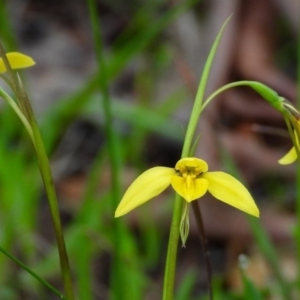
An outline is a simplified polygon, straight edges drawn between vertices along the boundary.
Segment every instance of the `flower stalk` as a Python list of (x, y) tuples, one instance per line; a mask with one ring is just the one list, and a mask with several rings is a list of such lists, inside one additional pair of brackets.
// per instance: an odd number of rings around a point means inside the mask
[(7, 82), (14, 92), (18, 101), (17, 103), (6, 93), (0, 87), (0, 95), (14, 111), (20, 119), (24, 126), (28, 132), (34, 147), (38, 164), (46, 192), (49, 205), (54, 228), (58, 249), (61, 270), (66, 298), (69, 300), (74, 300), (74, 295), (70, 267), (62, 227), (56, 194), (49, 162), (35, 117), (21, 80), (12, 70), (31, 66), (35, 64), (32, 59), (19, 53), (10, 53), (7, 57), (1, 44), (0, 45), (0, 54), (1, 58), (0, 65), (0, 72), (8, 72), (8, 78), (1, 74), (1, 77)]
[[(197, 125), (198, 124), (200, 115), (202, 111), (203, 100), (210, 70), (216, 52), (223, 32), (230, 18), (228, 18), (223, 25), (217, 36), (209, 55), (204, 68), (197, 92), (187, 129), (181, 156), (183, 158), (191, 155), (190, 151), (192, 146)], [(182, 212), (182, 205), (183, 203), (182, 198), (176, 195), (170, 232), (166, 262), (164, 279), (163, 296), (163, 300), (173, 300), (174, 288), (174, 282), (176, 270), (176, 265), (177, 251), (180, 229), (180, 224)]]

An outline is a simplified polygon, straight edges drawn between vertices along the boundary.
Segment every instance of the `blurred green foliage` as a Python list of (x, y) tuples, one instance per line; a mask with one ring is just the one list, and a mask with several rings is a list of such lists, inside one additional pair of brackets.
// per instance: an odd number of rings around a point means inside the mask
[[(41, 276), (61, 289), (58, 259), (56, 246), (51, 237), (53, 232), (43, 196), (42, 183), (31, 144), (18, 119), (7, 106), (1, 107), (0, 122), (1, 133), (0, 142), (0, 243), (3, 248), (14, 254)], [(101, 147), (87, 176), (88, 180), (79, 207), (75, 209), (67, 208), (72, 217), (64, 222), (65, 236), (75, 283), (77, 299), (109, 299), (111, 292), (109, 285), (110, 270), (113, 247), (113, 212), (110, 204), (111, 194), (109, 187), (99, 190), (99, 174), (104, 173), (109, 154), (107, 148)], [(155, 72), (146, 72), (142, 70), (136, 76), (136, 89), (146, 91), (138, 103), (123, 103), (117, 99), (111, 99), (113, 118), (131, 126), (131, 135), (120, 136), (119, 152), (124, 165), (129, 161), (139, 168), (147, 163), (143, 159), (143, 144), (148, 133), (156, 133), (179, 142), (183, 141), (184, 129), (180, 121), (170, 120), (170, 115), (184, 104), (189, 95), (189, 91), (183, 84), (160, 105), (151, 103), (151, 84), (156, 76)], [(106, 61), (108, 85), (114, 81), (132, 59), (144, 55), (156, 69), (167, 69), (172, 60), (172, 48), (160, 38), (163, 31), (179, 16), (189, 9), (197, 1), (185, 1), (161, 11), (157, 18), (157, 11), (161, 4), (157, 1), (152, 1), (136, 9), (129, 24), (115, 42), (110, 51)], [(123, 250), (122, 257), (124, 273), (126, 277), (126, 285), (123, 289), (125, 299), (150, 299), (149, 297), (160, 297), (162, 285), (162, 277), (166, 248), (166, 234), (161, 227), (146, 210), (141, 209), (141, 216), (138, 227), (133, 229), (124, 224), (122, 231)], [(92, 116), (96, 126), (103, 128), (104, 112), (102, 108), (102, 96), (96, 93), (100, 84), (96, 73), (78, 90), (64, 98), (54, 102), (51, 106), (38, 120), (47, 151), (50, 157), (54, 152), (58, 143), (66, 128), (76, 119)], [(10, 300), (23, 299), (53, 299), (49, 292), (27, 273), (17, 266), (4, 255), (0, 254), (0, 299)], [(222, 280), (215, 278), (213, 283), (215, 299), (262, 299), (261, 293), (243, 273), (244, 292), (225, 291)], [(175, 300), (194, 299), (208, 299), (206, 295), (200, 296), (196, 289), (199, 272), (196, 266), (185, 271), (182, 281), (177, 283)], [(274, 280), (287, 290), (285, 279), (280, 276), (279, 263), (276, 259), (275, 250), (257, 224), (252, 223), (252, 227), (261, 250), (269, 259), (277, 276)], [(0, 15), (1, 41), (8, 51), (16, 48), (16, 42), (5, 5), (0, 4)], [(150, 50), (155, 46), (155, 54)], [(44, 237), (45, 232), (51, 236)]]

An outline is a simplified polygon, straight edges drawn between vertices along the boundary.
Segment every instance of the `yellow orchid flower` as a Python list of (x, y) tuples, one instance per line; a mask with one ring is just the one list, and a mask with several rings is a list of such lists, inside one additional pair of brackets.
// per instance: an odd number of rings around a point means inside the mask
[(115, 217), (119, 217), (129, 212), (154, 197), (161, 193), (171, 184), (174, 190), (188, 202), (195, 200), (201, 197), (208, 191), (216, 198), (226, 203), (251, 215), (258, 217), (259, 211), (252, 197), (243, 184), (229, 174), (222, 172), (208, 172), (208, 165), (204, 160), (192, 157), (188, 157), (179, 160), (176, 165), (175, 169), (166, 167), (155, 167), (148, 170), (141, 174), (128, 188), (115, 212)]
[[(295, 144), (279, 161), (278, 159), (278, 163), (284, 165), (290, 164), (296, 161), (298, 156), (297, 153), (295, 146)], [(297, 146), (299, 150), (300, 149), (299, 144), (299, 140), (298, 133), (300, 130), (300, 120), (296, 119), (294, 116), (290, 116), (291, 120), (290, 119), (291, 125), (295, 126), (294, 127), (294, 142)], [(297, 113), (299, 113), (298, 110)]]
[[(35, 63), (33, 59), (31, 57), (21, 53), (17, 52), (10, 52), (6, 53), (7, 58), (10, 64), (12, 69), (18, 69), (30, 67), (34, 65), (35, 65)], [(2, 58), (0, 58), (0, 73), (3, 73), (7, 71), (4, 63)]]
[(279, 164), (285, 165), (290, 164), (296, 161), (297, 157), (297, 155), (295, 147), (291, 147), (293, 148), (289, 150), (287, 154), (286, 154), (279, 160), (278, 161)]
[(297, 151), (299, 154), (300, 148), (299, 140), (300, 136), (300, 112), (295, 108), (293, 104), (288, 101), (289, 100), (284, 99), (284, 102), (282, 103), (283, 107), (281, 107), (285, 110), (283, 113), (287, 126), (288, 126), (290, 135), (294, 135), (291, 138), (294, 144), (292, 148), (279, 160), (278, 159), (279, 164), (285, 165), (290, 164), (296, 161), (298, 156)]

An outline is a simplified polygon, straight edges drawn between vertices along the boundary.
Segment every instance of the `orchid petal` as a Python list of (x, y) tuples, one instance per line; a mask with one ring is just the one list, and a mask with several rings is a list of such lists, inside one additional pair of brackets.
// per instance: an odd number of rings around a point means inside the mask
[(228, 204), (249, 214), (254, 216), (259, 217), (259, 211), (252, 197), (249, 192), (243, 184), (229, 174), (222, 172), (208, 172), (201, 175), (209, 181), (208, 190), (215, 198)]
[(278, 161), (280, 165), (281, 164), (283, 165), (290, 164), (296, 161), (297, 157), (297, 155), (295, 147), (292, 147), (292, 149)]
[[(33, 59), (31, 57), (18, 52), (8, 52), (10, 53), (6, 53), (7, 58), (12, 69), (17, 69), (30, 67), (34, 65), (35, 65), (35, 63)], [(6, 72), (7, 70), (2, 58), (0, 58), (0, 73)]]
[(186, 157), (181, 159), (176, 163), (175, 168), (175, 169), (181, 172), (183, 172), (188, 168), (195, 168), (195, 171), (200, 173), (201, 172), (205, 172), (208, 170), (208, 166), (206, 162), (203, 160), (198, 158), (192, 157)]
[(171, 183), (174, 190), (180, 195), (188, 202), (190, 202), (197, 199), (201, 197), (207, 192), (208, 186), (208, 182), (207, 180), (203, 178), (199, 178), (193, 179), (189, 177), (185, 178), (177, 175), (173, 175), (175, 176), (172, 176)]
[(119, 205), (116, 210), (115, 217), (119, 217), (125, 214), (148, 201), (162, 192), (170, 185), (171, 181), (171, 177), (174, 175), (175, 171), (174, 169), (165, 167), (155, 167), (150, 169), (149, 169), (140, 175), (129, 187), (125, 193)]

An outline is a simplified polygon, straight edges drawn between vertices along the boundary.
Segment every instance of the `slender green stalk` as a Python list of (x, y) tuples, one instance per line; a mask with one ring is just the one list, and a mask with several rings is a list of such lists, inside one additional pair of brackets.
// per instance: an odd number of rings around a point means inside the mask
[(202, 105), (203, 107), (203, 99), (211, 65), (212, 65), (213, 60), (223, 32), (226, 26), (230, 19), (229, 17), (223, 25), (213, 45), (206, 62), (199, 85), (194, 103), (189, 122), (187, 129), (182, 152), (182, 157), (187, 157), (190, 152), (194, 138), (195, 131), (199, 120), (200, 115), (203, 110)]
[[(105, 116), (105, 129), (108, 146), (108, 152), (110, 156), (110, 161), (112, 181), (111, 190), (111, 201), (112, 211), (114, 211), (121, 197), (120, 184), (121, 181), (119, 172), (120, 166), (120, 157), (117, 137), (114, 131), (113, 126), (112, 108), (108, 90), (107, 73), (101, 29), (99, 25), (100, 21), (100, 18), (97, 12), (97, 4), (95, 0), (89, 0), (88, 2), (90, 17), (96, 50), (96, 54), (98, 65), (98, 77), (99, 89), (102, 93), (103, 99), (102, 103)], [(113, 223), (113, 241), (114, 245), (113, 254), (113, 264), (111, 277), (112, 281), (112, 290), (113, 298), (118, 300), (125, 299), (126, 295), (124, 292), (125, 286), (124, 281), (125, 279), (122, 275), (122, 237), (123, 225), (120, 219), (115, 219)]]
[[(169, 240), (166, 263), (165, 270), (164, 281), (163, 296), (163, 300), (173, 300), (174, 286), (174, 282), (176, 270), (176, 264), (177, 250), (179, 237), (181, 216), (182, 214), (182, 198), (176, 195), (175, 199), (175, 203), (170, 231)], [(211, 66), (219, 43), (223, 32), (226, 26), (230, 19), (229, 17), (225, 22), (218, 34), (210, 52), (204, 68), (200, 82), (191, 114), (185, 138), (181, 157), (187, 157), (191, 151), (191, 146), (192, 148), (196, 128), (202, 109), (203, 99), (208, 78)]]
[(0, 95), (14, 111), (19, 118), (23, 124), (29, 135), (33, 143), (34, 143), (33, 133), (31, 127), (29, 123), (23, 114), (14, 100), (0, 87)]
[(277, 93), (268, 87), (264, 85), (259, 82), (253, 81), (238, 81), (223, 86), (217, 90), (208, 97), (205, 102), (201, 108), (201, 111), (205, 110), (204, 109), (212, 100), (214, 98), (221, 93), (231, 88), (237, 87), (240, 86), (247, 86), (253, 89), (257, 92), (271, 105), (277, 110), (282, 113), (285, 111), (282, 108), (282, 102), (285, 98), (280, 97)]
[(74, 296), (72, 280), (70, 266), (66, 248), (60, 216), (58, 205), (57, 197), (53, 181), (50, 165), (43, 143), (40, 133), (37, 126), (33, 126), (33, 132), (35, 143), (35, 147), (38, 163), (44, 184), (47, 196), (55, 232), (60, 260), (61, 271), (63, 280), (64, 288), (66, 295), (67, 299), (71, 300), (75, 299)]
[(21, 267), (35, 278), (42, 284), (47, 288), (53, 292), (55, 294), (61, 299), (67, 299), (62, 294), (46, 281), (44, 280), (38, 275), (34, 272), (28, 267), (15, 257), (6, 251), (0, 246), (0, 251), (12, 260)]
[(170, 232), (168, 248), (166, 262), (164, 279), (163, 300), (173, 300), (173, 295), (174, 285), (176, 270), (176, 264), (177, 250), (179, 239), (180, 226), (183, 202), (181, 197), (176, 193), (172, 220)]
[(24, 88), (20, 79), (12, 70), (6, 56), (3, 48), (0, 43), (0, 54), (2, 57), (8, 72), (13, 90), (16, 95), (20, 107), (9, 97), (4, 93), (0, 93), (12, 108), (21, 120), (28, 132), (33, 143), (35, 150), (39, 167), (45, 188), (47, 196), (54, 228), (58, 249), (63, 283), (67, 299), (73, 300), (74, 296), (71, 275), (70, 266), (65, 244), (56, 194), (49, 162), (34, 114)]
[(10, 18), (10, 14), (8, 12), (7, 5), (5, 1), (0, 1), (0, 22), (1, 34), (1, 38), (4, 42), (6, 46), (6, 48), (10, 51), (16, 49), (16, 43), (14, 33), (14, 31), (11, 25), (12, 18)]

